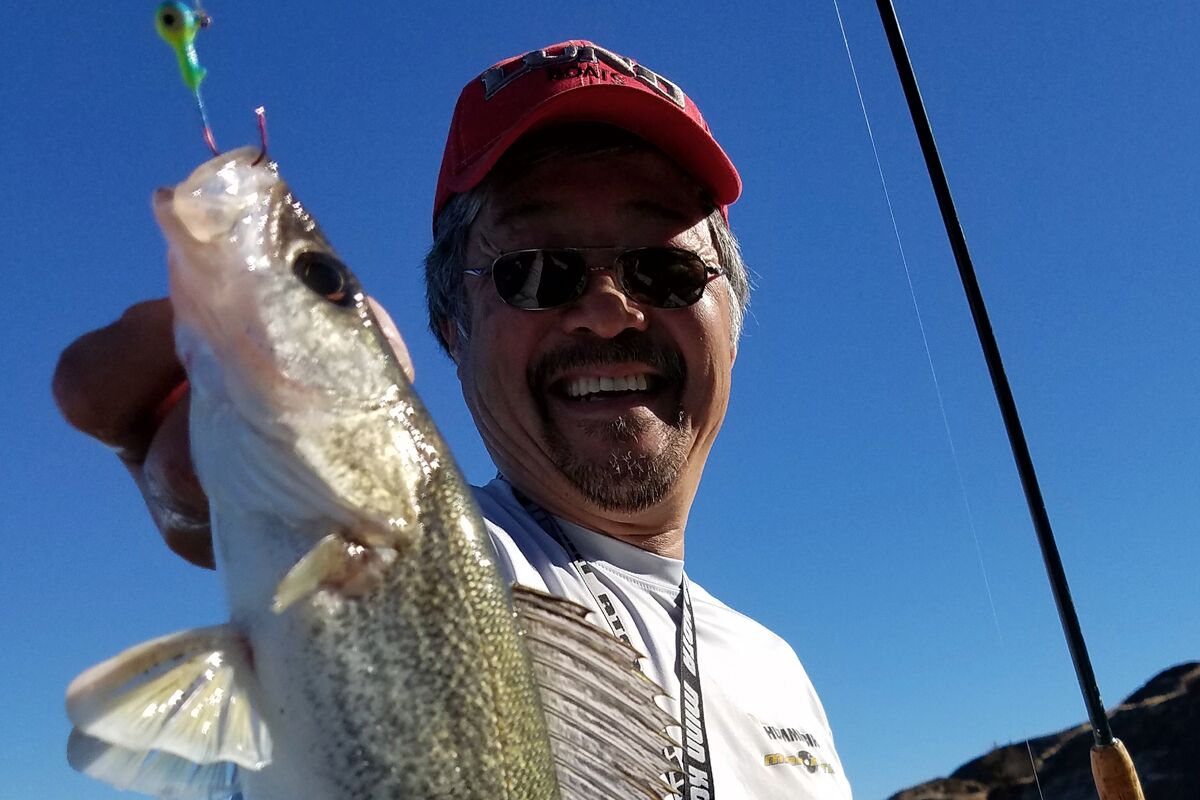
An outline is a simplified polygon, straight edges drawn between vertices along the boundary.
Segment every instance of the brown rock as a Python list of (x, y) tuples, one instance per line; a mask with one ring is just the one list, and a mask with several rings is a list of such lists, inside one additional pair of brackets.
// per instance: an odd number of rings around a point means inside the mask
[[(1200, 800), (1200, 662), (1191, 662), (1172, 667), (1153, 678), (1108, 714), (1115, 734), (1126, 744), (1140, 777), (1146, 797), (1155, 800)], [(897, 793), (888, 800), (1037, 800), (1041, 797), (1057, 800), (1097, 800), (1090, 769), (1091, 727), (1084, 724), (1022, 743), (1001, 747), (959, 767), (949, 777), (936, 779)], [(1031, 767), (1031, 756), (1037, 772), (1036, 780)]]

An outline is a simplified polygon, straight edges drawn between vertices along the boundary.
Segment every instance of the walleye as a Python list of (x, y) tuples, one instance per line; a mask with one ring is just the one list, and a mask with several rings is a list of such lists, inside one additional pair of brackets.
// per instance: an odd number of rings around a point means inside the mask
[(583, 620), (583, 608), (500, 581), (486, 527), (438, 432), (409, 384), (359, 285), (274, 169), (249, 148), (218, 156), (154, 199), (156, 215), (169, 244), (170, 283), (178, 350), (191, 386), (191, 443), (194, 466), (209, 497), (215, 546), (231, 613), (229, 625), (181, 632), (138, 646), (81, 674), (68, 689), (68, 714), (75, 725), (67, 752), (74, 767), (116, 785), (163, 797), (323, 800), (459, 798), (463, 800), (660, 797), (668, 717), (654, 702), (660, 690), (638, 672), (635, 651)]

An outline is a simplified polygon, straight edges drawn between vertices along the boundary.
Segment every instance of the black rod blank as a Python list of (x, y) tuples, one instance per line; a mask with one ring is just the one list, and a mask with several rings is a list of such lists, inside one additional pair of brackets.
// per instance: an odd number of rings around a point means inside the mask
[(1113, 745), (1113, 736), (1101, 698), (1027, 444), (963, 233), (895, 11), (891, 0), (876, 0), (878, 8), (957, 265), (1004, 422), (1076, 674), (1083, 696), (1097, 746), (1107, 747)]

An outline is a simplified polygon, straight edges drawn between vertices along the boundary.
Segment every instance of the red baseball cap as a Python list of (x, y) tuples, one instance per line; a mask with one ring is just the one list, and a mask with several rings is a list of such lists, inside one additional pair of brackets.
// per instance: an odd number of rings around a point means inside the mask
[(511, 145), (527, 132), (550, 123), (588, 121), (606, 123), (629, 131), (659, 148), (699, 182), (727, 217), (727, 208), (741, 193), (741, 180), (733, 164), (712, 135), (698, 108), (677, 85), (642, 65), (586, 40), (571, 40), (503, 60), (467, 84), (460, 95), (451, 122), (434, 201), (434, 220), (450, 196), (476, 187)]

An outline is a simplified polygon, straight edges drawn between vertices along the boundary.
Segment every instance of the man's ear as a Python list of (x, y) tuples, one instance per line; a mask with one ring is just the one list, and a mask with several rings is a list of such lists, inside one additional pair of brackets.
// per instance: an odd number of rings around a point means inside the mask
[(450, 357), (457, 365), (461, 365), (462, 348), (465, 344), (463, 332), (460, 325), (448, 318), (442, 318), (437, 325), (446, 344)]

